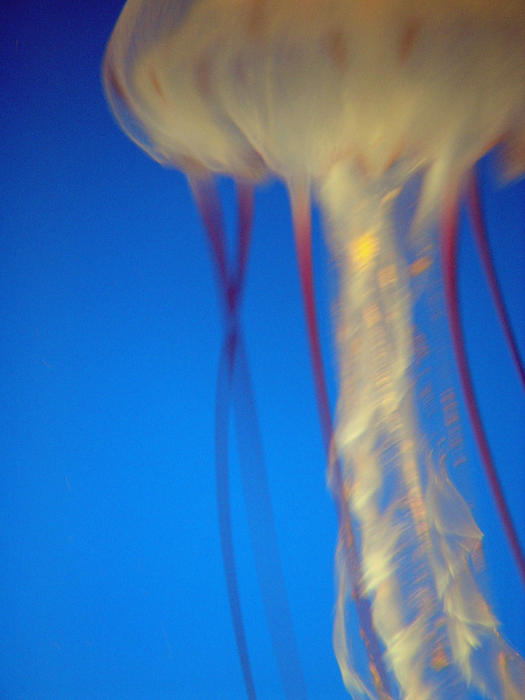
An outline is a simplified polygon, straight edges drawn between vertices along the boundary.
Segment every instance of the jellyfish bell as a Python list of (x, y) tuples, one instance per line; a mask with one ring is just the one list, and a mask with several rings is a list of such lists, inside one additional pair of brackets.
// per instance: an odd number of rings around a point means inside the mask
[[(443, 217), (445, 293), (450, 307), (456, 288), (447, 271), (454, 265), (456, 207), (476, 162), (499, 143), (507, 153), (503, 165), (509, 176), (525, 171), (525, 18), (522, 1), (450, 0), (443, 2), (321, 0), (128, 0), (112, 35), (104, 59), (103, 78), (108, 101), (122, 129), (155, 160), (188, 173), (210, 234), (225, 291), (230, 286), (209, 181), (214, 172), (232, 175), (237, 181), (255, 183), (273, 175), (285, 181), (290, 192), (319, 402), (331, 459), (330, 477), (340, 521), (337, 561), (339, 590), (333, 642), (345, 685), (357, 697), (403, 697), (420, 700), (455, 697), (471, 686), (492, 699), (525, 696), (525, 664), (500, 636), (498, 623), (480, 591), (472, 561), (481, 546), (481, 534), (466, 503), (447, 474), (453, 449), (444, 417), (428, 410), (418, 396), (417, 364), (427, 363), (436, 394), (445, 378), (438, 358), (419, 348), (432, 343), (435, 296), (424, 291), (440, 283), (439, 245), (428, 232), (431, 223)], [(313, 191), (322, 209), (329, 243), (339, 267), (339, 306), (337, 322), (340, 374), (337, 427), (331, 430), (318, 341), (311, 277), (310, 198)], [(370, 672), (366, 677), (353, 668), (347, 637), (347, 598), (355, 599)], [(395, 206), (401, 192), (415, 178), (418, 182), (416, 212), (401, 235), (396, 227)], [(519, 561), (520, 549), (509, 519), (506, 529)], [(229, 300), (230, 321), (236, 321), (234, 304)], [(240, 227), (244, 238), (249, 224), (247, 215)], [(240, 271), (233, 281), (240, 294)], [(248, 677), (247, 693), (254, 694)]]
[(398, 159), (411, 159), (415, 165), (440, 163), (439, 171), (465, 171), (510, 131), (523, 134), (522, 3), (510, 1), (498, 6), (484, 0), (440, 3), (303, 1), (273, 2), (214, 0), (172, 3), (134, 1), (126, 4), (113, 34), (105, 58), (104, 78), (109, 101), (123, 128), (156, 159), (169, 164), (186, 163), (186, 158), (213, 172), (259, 177), (261, 165), (285, 179), (307, 175), (320, 180), (336, 162), (358, 162), (373, 180)]

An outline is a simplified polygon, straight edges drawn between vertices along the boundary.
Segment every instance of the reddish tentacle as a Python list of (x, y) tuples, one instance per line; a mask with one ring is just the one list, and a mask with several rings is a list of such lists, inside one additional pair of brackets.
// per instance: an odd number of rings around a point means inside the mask
[(445, 293), (454, 349), (461, 383), (474, 434), (482, 460), (483, 467), (491, 489), (495, 503), (515, 560), (524, 583), (525, 583), (525, 558), (509, 508), (502, 489), (483, 425), (476, 398), (465, 347), (464, 336), (460, 319), (459, 306), (457, 253), (458, 245), (459, 215), (457, 201), (446, 208), (445, 215), (442, 222), (442, 236), (441, 240), (443, 273)]
[[(256, 695), (241, 606), (233, 541), (229, 480), (228, 442), (230, 413), (230, 398), (237, 339), (232, 327), (224, 339), (217, 374), (215, 416), (215, 452), (216, 496), (218, 512), (218, 521), (223, 565), (227, 587), (230, 610), (238, 654), (241, 666), (245, 688), (249, 700), (256, 700)], [(219, 292), (224, 303), (226, 329), (237, 321), (235, 301), (239, 299), (241, 287), (237, 286), (236, 293), (232, 294), (227, 266), (221, 207), (216, 189), (211, 182), (190, 180), (190, 185), (200, 212), (211, 249), (219, 286)], [(244, 266), (249, 245), (249, 240), (243, 243), (244, 261), (238, 264)], [(251, 231), (249, 223), (244, 230)], [(250, 238), (243, 234), (242, 238)]]
[(219, 524), (224, 566), (239, 658), (241, 663), (247, 693), (250, 700), (256, 697), (246, 640), (240, 602), (233, 546), (229, 492), (228, 442), (229, 408), (233, 398), (235, 409), (243, 487), (252, 545), (264, 605), (278, 666), (287, 698), (300, 700), (307, 697), (286, 593), (275, 528), (250, 374), (243, 345), (239, 316), (239, 310), (251, 235), (253, 212), (253, 189), (247, 185), (239, 184), (237, 188), (239, 208), (236, 259), (233, 271), (229, 273), (220, 201), (212, 182), (190, 182), (205, 225), (211, 247), (225, 313), (225, 336), (218, 373), (216, 404), (216, 469)]
[(468, 183), (468, 190), (467, 194), (470, 216), (472, 220), (474, 236), (496, 311), (504, 333), (511, 355), (522, 385), (525, 390), (525, 366), (519, 351), (517, 342), (498, 281), (489, 244), (481, 200), (479, 182), (474, 171)]

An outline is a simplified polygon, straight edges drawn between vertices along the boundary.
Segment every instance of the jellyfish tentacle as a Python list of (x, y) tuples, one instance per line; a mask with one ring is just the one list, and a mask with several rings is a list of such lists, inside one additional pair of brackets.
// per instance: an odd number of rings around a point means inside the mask
[(255, 400), (243, 342), (240, 337), (237, 342), (237, 352), (235, 368), (235, 412), (242, 483), (254, 558), (269, 630), (286, 700), (306, 700), (308, 696), (302, 670), (285, 584), (277, 537), (261, 439), (259, 431)]
[(191, 177), (190, 185), (195, 195), (210, 243), (225, 313), (225, 333), (217, 384), (216, 417), (216, 463), (218, 507), (225, 571), (239, 657), (243, 671), (247, 695), (251, 699), (256, 697), (244, 630), (234, 557), (229, 494), (228, 441), (229, 404), (233, 400), (240, 458), (241, 474), (253, 552), (271, 638), (286, 697), (301, 700), (307, 697), (283, 576), (259, 430), (251, 379), (240, 325), (239, 310), (248, 257), (251, 234), (253, 207), (253, 188), (240, 182), (237, 186), (239, 207), (236, 258), (231, 273), (228, 266), (220, 203), (219, 197), (211, 179), (203, 181)]
[(217, 375), (215, 417), (215, 453), (216, 493), (221, 549), (231, 615), (239, 660), (241, 665), (246, 692), (249, 700), (256, 700), (256, 695), (248, 648), (239, 592), (237, 570), (233, 542), (229, 485), (228, 444), (228, 431), (230, 414), (229, 405), (235, 350), (235, 338), (230, 333), (223, 344)]
[(290, 192), (296, 250), (303, 299), (306, 318), (316, 393), (318, 402), (322, 432), (326, 451), (330, 452), (333, 436), (333, 429), (321, 349), (314, 290), (313, 276), (310, 199), (305, 186), (299, 188), (292, 186)]
[(236, 287), (239, 291), (243, 288), (245, 275), (247, 267), (248, 256), (251, 239), (254, 208), (254, 194), (253, 187), (244, 182), (237, 182), (238, 202), (238, 238), (236, 276)]
[(244, 222), (240, 229), (239, 250), (243, 251), (239, 258), (236, 272), (237, 280), (234, 294), (232, 294), (228, 274), (220, 205), (215, 188), (210, 181), (190, 178), (190, 185), (202, 218), (211, 249), (219, 284), (219, 290), (225, 309), (226, 334), (223, 343), (218, 367), (216, 385), (215, 426), (215, 452), (216, 494), (218, 513), (218, 520), (222, 557), (234, 634), (246, 692), (249, 700), (256, 700), (256, 694), (240, 600), (237, 571), (233, 541), (229, 484), (228, 442), (230, 411), (230, 398), (236, 350), (238, 317), (235, 308), (240, 296), (244, 266), (247, 259), (251, 227), (249, 222)]
[[(236, 399), (235, 406), (238, 428), (237, 432), (244, 491), (257, 570), (274, 650), (286, 697), (290, 700), (306, 700), (307, 696), (286, 590), (279, 552), (269, 489), (264, 462), (264, 458), (254, 395), (244, 344), (239, 325), (237, 325)], [(246, 273), (249, 242), (252, 228), (253, 208), (253, 186), (239, 181), (237, 185), (239, 205), (237, 264), (235, 287), (240, 295)], [(258, 509), (261, 515), (256, 515)]]
[(465, 547), (479, 533), (462, 510), (453, 534), (447, 527), (446, 516), (460, 497), (439, 470), (431, 450), (426, 449), (414, 409), (416, 400), (412, 369), (413, 327), (409, 271), (393, 227), (392, 206), (398, 186), (394, 172), (381, 183), (369, 183), (360, 172), (341, 164), (321, 185), (321, 204), (330, 228), (330, 242), (341, 266), (341, 281), (338, 337), (341, 385), (336, 438), (349, 491), (347, 506), (358, 525), (365, 591), (371, 598), (373, 623), (385, 648), (385, 661), (397, 679), (400, 695), (408, 700), (435, 700), (462, 696), (465, 691), (465, 668), (458, 663), (452, 633), (476, 639), (474, 625), (467, 625), (451, 606), (470, 582)]
[[(340, 594), (338, 604), (338, 618), (344, 618), (345, 598), (344, 590), (346, 580), (350, 582), (352, 597), (356, 605), (361, 635), (363, 639), (369, 660), (369, 664), (376, 689), (380, 697), (386, 699), (391, 698), (387, 674), (382, 657), (380, 645), (372, 621), (369, 600), (361, 594), (360, 585), (362, 578), (361, 563), (357, 549), (354, 529), (345, 500), (341, 466), (333, 439), (334, 435), (318, 326), (313, 273), (311, 230), (311, 206), (307, 186), (289, 185), (298, 265), (309, 340), (311, 358), (318, 409), (325, 448), (330, 464), (332, 484), (339, 524), (340, 557), (344, 571), (340, 573)], [(367, 692), (362, 682), (349, 667), (342, 654), (338, 654), (340, 664), (345, 670), (347, 681), (362, 692)], [(335, 639), (337, 628), (340, 635), (344, 630), (344, 619), (338, 619), (334, 625), (334, 642), (337, 647), (340, 643)]]
[(224, 238), (221, 207), (217, 192), (211, 177), (201, 178), (189, 177), (188, 181), (201, 216), (212, 251), (212, 256), (218, 279), (221, 302), (225, 302), (227, 298), (226, 290), (229, 284), (229, 276)]
[(459, 313), (458, 275), (457, 260), (458, 232), (458, 213), (457, 204), (448, 206), (442, 224), (442, 240), (443, 276), (446, 300), (456, 360), (461, 383), (474, 434), (482, 460), (483, 467), (492, 492), (495, 503), (521, 577), (525, 584), (525, 557), (501, 484), (492, 456), (478, 407), (465, 347), (464, 336)]
[(467, 197), (470, 215), (473, 225), (474, 237), (483, 266), (497, 315), (503, 330), (510, 353), (522, 385), (525, 390), (525, 365), (520, 353), (508, 312), (497, 277), (489, 244), (480, 193), (480, 186), (474, 169), (469, 180)]
[[(442, 579), (441, 596), (449, 618), (448, 626), (455, 659), (467, 682), (475, 686), (486, 696), (493, 699), (513, 700), (525, 696), (525, 662), (502, 638), (498, 629), (499, 623), (480, 593), (466, 559), (466, 552), (473, 552), (466, 539), (462, 544), (463, 554), (457, 547), (450, 547), (445, 559), (449, 573), (448, 580)], [(441, 225), (441, 246), (444, 288), (455, 353), (464, 394), (474, 431), (485, 469), (507, 536), (512, 538), (513, 524), (492, 459), (477, 405), (464, 345), (464, 340), (459, 316), (457, 258), (459, 206), (457, 199), (448, 195)], [(438, 528), (446, 537), (448, 533), (454, 534), (454, 528), (449, 529), (455, 518), (450, 517), (448, 523), (439, 515), (439, 508), (432, 508)], [(448, 498), (448, 508), (451, 513), (460, 514), (462, 508), (456, 491), (455, 502)], [(521, 573), (519, 542), (516, 535), (514, 541), (510, 542)], [(474, 526), (472, 518), (463, 500), (466, 518), (462, 517), (463, 522), (468, 525), (468, 515)], [(450, 481), (446, 480), (440, 485), (449, 488)]]

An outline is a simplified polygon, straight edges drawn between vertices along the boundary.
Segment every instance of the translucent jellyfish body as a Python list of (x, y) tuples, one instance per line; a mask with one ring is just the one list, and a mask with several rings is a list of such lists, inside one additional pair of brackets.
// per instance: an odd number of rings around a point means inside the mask
[[(157, 161), (186, 171), (195, 185), (220, 172), (249, 183), (273, 176), (283, 179), (290, 191), (299, 251), (305, 251), (311, 192), (319, 201), (339, 275), (337, 327), (340, 373), (337, 424), (331, 440), (331, 481), (341, 523), (337, 556), (338, 586), (333, 643), (345, 685), (355, 697), (400, 697), (415, 700), (462, 697), (470, 686), (494, 700), (525, 697), (525, 665), (500, 636), (497, 622), (478, 586), (473, 562), (483, 536), (449, 474), (455, 448), (443, 414), (428, 409), (421, 390), (445, 395), (450, 379), (435, 347), (444, 329), (439, 247), (431, 226), (441, 217), (450, 222), (474, 164), (497, 144), (503, 151), (503, 168), (510, 177), (525, 170), (525, 14), (522, 2), (480, 0), (410, 1), (341, 0), (127, 0), (108, 46), (104, 64), (104, 87), (113, 112), (124, 131)], [(354, 668), (348, 644), (348, 598), (364, 606), (358, 620), (368, 655), (368, 673)], [(400, 219), (395, 207), (407, 184), (414, 189), (414, 215)]]

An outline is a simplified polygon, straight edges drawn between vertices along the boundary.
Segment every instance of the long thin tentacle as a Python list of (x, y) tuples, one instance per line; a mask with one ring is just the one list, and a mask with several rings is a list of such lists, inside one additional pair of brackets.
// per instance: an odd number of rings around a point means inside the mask
[(255, 694), (241, 610), (233, 548), (229, 491), (228, 446), (227, 437), (230, 400), (234, 400), (243, 488), (254, 556), (269, 628), (286, 697), (300, 700), (307, 697), (284, 581), (278, 546), (250, 375), (243, 343), (239, 317), (239, 308), (247, 261), (251, 233), (253, 206), (253, 193), (251, 187), (238, 184), (239, 215), (235, 269), (229, 273), (220, 203), (217, 193), (211, 182), (204, 183), (192, 181), (191, 185), (209, 237), (219, 283), (219, 291), (225, 307), (225, 324), (226, 332), (221, 359), (217, 389), (216, 422), (217, 493), (222, 546), (233, 624), (248, 697), (255, 698)]
[[(237, 338), (235, 324), (237, 319), (236, 304), (240, 297), (240, 285), (232, 286), (229, 279), (220, 203), (215, 187), (208, 181), (190, 180), (190, 184), (203, 221), (212, 253), (219, 285), (219, 292), (224, 305), (226, 333), (218, 367), (215, 414), (215, 454), (216, 492), (220, 541), (231, 616), (239, 659), (241, 666), (246, 693), (249, 700), (256, 700), (256, 692), (246, 638), (245, 627), (240, 600), (237, 570), (234, 551), (231, 515), (229, 480), (228, 442), (230, 411), (230, 398)], [(248, 239), (242, 243), (243, 256), (239, 258), (237, 276), (240, 280), (247, 257), (250, 228), (249, 222), (245, 227), (242, 237)]]
[(445, 293), (451, 328), (454, 349), (459, 373), (467, 408), (484, 468), (504, 529), (521, 576), (525, 584), (525, 558), (510, 511), (503, 492), (488, 442), (477, 403), (465, 347), (464, 336), (460, 318), (459, 306), (457, 257), (458, 249), (458, 207), (457, 203), (447, 207), (442, 224), (442, 258)]
[(227, 586), (230, 609), (238, 653), (248, 700), (256, 700), (256, 694), (246, 637), (245, 628), (240, 601), (237, 570), (233, 542), (229, 480), (229, 468), (228, 457), (229, 451), (228, 440), (230, 412), (229, 407), (229, 397), (231, 388), (236, 339), (231, 333), (225, 340), (218, 368), (216, 397), (215, 418), (216, 423), (215, 444), (216, 492), (218, 514), (218, 518), (223, 564)]
[(303, 188), (291, 190), (291, 198), (298, 265), (307, 325), (316, 394), (321, 426), (327, 457), (333, 459), (332, 470), (336, 507), (344, 550), (344, 559), (347, 563), (349, 578), (352, 583), (352, 594), (357, 608), (360, 631), (365, 644), (376, 687), (382, 698), (390, 697), (389, 684), (381, 653), (380, 645), (373, 625), (369, 601), (360, 594), (360, 583), (362, 579), (361, 564), (357, 548), (353, 525), (345, 501), (342, 468), (333, 443), (333, 428), (318, 326), (314, 286), (311, 239), (311, 206), (307, 191)]
[(520, 353), (516, 339), (494, 267), (493, 258), (490, 250), (480, 194), (479, 182), (474, 170), (469, 181), (467, 194), (470, 216), (472, 220), (474, 236), (478, 250), (489, 286), (495, 308), (505, 336), (511, 355), (522, 385), (525, 390), (525, 365)]
[(270, 634), (285, 695), (288, 700), (306, 700), (307, 694), (285, 586), (284, 577), (279, 551), (269, 487), (264, 462), (264, 457), (256, 412), (255, 401), (243, 343), (239, 336), (235, 366), (235, 409), (243, 489), (254, 557)]

